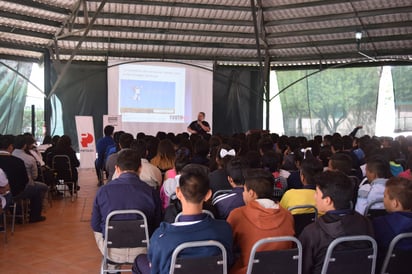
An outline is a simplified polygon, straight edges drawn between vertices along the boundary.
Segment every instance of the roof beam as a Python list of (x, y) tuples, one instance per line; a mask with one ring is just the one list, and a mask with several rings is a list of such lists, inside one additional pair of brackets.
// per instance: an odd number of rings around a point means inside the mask
[[(259, 62), (256, 56), (245, 56), (241, 57), (235, 56), (227, 56), (217, 55), (213, 56), (180, 54), (172, 53), (135, 52), (130, 51), (100, 50), (79, 50), (76, 54), (83, 56), (121, 57), (126, 58), (167, 59), (198, 60), (214, 60), (221, 61), (244, 62)], [(337, 62), (342, 60), (353, 59), (365, 60), (367, 58), (364, 58), (356, 52), (350, 51), (351, 52), (335, 53), (329, 53), (323, 54), (323, 58), (314, 58), (314, 56), (302, 55), (294, 55), (283, 57), (277, 56), (271, 60), (272, 63), (281, 62), (287, 63), (292, 62), (307, 61), (320, 62), (318, 61), (327, 62), (325, 61)], [(409, 49), (387, 49), (389, 50), (382, 51), (379, 56), (375, 56), (379, 60), (381, 58), (411, 55)], [(72, 50), (65, 49), (61, 49), (61, 55), (70, 55)]]
[[(182, 53), (183, 54), (169, 53), (161, 52), (163, 53), (143, 52), (128, 51), (102, 50), (79, 50), (76, 55), (95, 56), (114, 57), (135, 58), (158, 59), (171, 59), (194, 60), (219, 60), (232, 61), (236, 60), (243, 61), (257, 61), (257, 58), (253, 56), (251, 57), (246, 57), (222, 56), (218, 55), (214, 56), (204, 55), (193, 55)], [(64, 54), (70, 55), (71, 51), (72, 50), (62, 49), (60, 55), (66, 55)]]
[(76, 46), (72, 51), (70, 58), (64, 66), (61, 72), (55, 82), (46, 99), (50, 99), (50, 98), (55, 92), (57, 88), (64, 76), (70, 66), (73, 59), (77, 52), (80, 48), (83, 42), (98, 16), (100, 12), (103, 8), (106, 3), (107, 0), (102, 0), (98, 8), (93, 17), (90, 21), (83, 34), (83, 35), (78, 41)]
[[(117, 38), (103, 37), (85, 37), (83, 40), (86, 42), (91, 42), (116, 44), (122, 44), (145, 45), (168, 46), (191, 47), (216, 48), (227, 48), (240, 49), (238, 48), (247, 49), (256, 49), (256, 44), (232, 43), (196, 42), (190, 41), (185, 41), (163, 40), (154, 40), (132, 39)], [(71, 41), (77, 41), (77, 37), (75, 40), (71, 36), (64, 39), (67, 41), (73, 40)]]
[[(147, 45), (164, 46), (192, 47), (209, 48), (217, 48), (222, 49), (222, 48), (245, 49), (257, 49), (255, 44), (222, 43), (206, 42), (181, 41), (167, 40), (154, 40), (132, 39), (101, 37), (84, 37), (83, 41), (88, 42), (119, 44)], [(313, 40), (305, 42), (287, 43), (283, 43), (273, 44), (269, 46), (269, 50), (280, 49), (300, 48), (311, 47), (316, 47), (331, 46), (352, 44), (356, 46), (354, 37), (349, 39), (339, 39), (316, 41)], [(366, 38), (362, 40), (362, 44), (377, 42), (398, 41), (408, 39), (412, 40), (412, 34), (405, 34), (401, 35), (375, 36)], [(77, 41), (77, 38), (68, 37), (63, 40), (70, 41)]]
[[(254, 33), (244, 32), (206, 31), (187, 30), (159, 28), (137, 27), (98, 25), (94, 24), (93, 30), (107, 31), (110, 32), (129, 32), (146, 33), (159, 34), (184, 35), (218, 37), (244, 38), (249, 39), (254, 39), (255, 37)], [(357, 25), (350, 25), (352, 26), (320, 28), (292, 31), (266, 33), (266, 38), (272, 38), (293, 37), (300, 36), (317, 35), (335, 33), (355, 32), (355, 30), (360, 27)], [(408, 27), (412, 26), (412, 20), (406, 20), (408, 21), (373, 24), (366, 25), (368, 30), (393, 28)], [(79, 24), (75, 24), (73, 28), (81, 31), (83, 25)], [(63, 38), (59, 38), (59, 40), (69, 39), (67, 37)]]

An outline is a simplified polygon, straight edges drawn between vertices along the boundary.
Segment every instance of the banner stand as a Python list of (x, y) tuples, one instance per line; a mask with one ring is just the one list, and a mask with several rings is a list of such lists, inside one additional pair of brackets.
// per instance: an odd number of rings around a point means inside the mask
[(80, 168), (95, 168), (96, 153), (96, 149), (94, 131), (93, 116), (75, 116), (77, 133), (78, 137), (79, 150), (80, 154)]

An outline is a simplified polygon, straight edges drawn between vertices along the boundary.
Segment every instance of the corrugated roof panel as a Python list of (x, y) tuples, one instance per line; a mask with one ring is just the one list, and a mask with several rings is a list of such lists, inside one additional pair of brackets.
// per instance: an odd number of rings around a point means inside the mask
[(54, 21), (62, 22), (66, 17), (66, 15), (58, 13), (48, 11), (19, 4), (12, 3), (3, 1), (0, 1), (0, 9), (4, 12), (8, 12), (16, 14), (25, 15), (29, 15), (33, 17), (36, 17), (49, 20)]
[(401, 35), (412, 35), (412, 26), (408, 27), (402, 28), (389, 28), (383, 29), (369, 30), (368, 33), (371, 36), (382, 36)]
[[(394, 41), (375, 42), (374, 45), (374, 46), (378, 48), (378, 52), (383, 49), (387, 50), (402, 49), (410, 50), (412, 45), (410, 41), (400, 40), (396, 40)], [(410, 53), (411, 54), (412, 54), (411, 50)]]
[(0, 54), (16, 56), (20, 56), (28, 58), (39, 59), (42, 57), (42, 53), (31, 51), (15, 49), (7, 48), (0, 47)]
[(381, 8), (390, 8), (395, 7), (410, 6), (411, 2), (408, 0), (398, 0), (394, 1), (380, 0), (367, 0), (363, 1), (354, 1), (353, 4), (357, 11), (374, 9)]
[[(95, 56), (81, 55), (77, 55), (75, 56), (74, 56), (73, 60), (78, 61), (87, 61), (98, 62), (102, 62), (106, 61), (107, 56)], [(61, 60), (68, 60), (72, 57), (69, 55), (61, 55), (59, 56)]]
[(78, 0), (57, 0), (59, 1), (53, 0), (36, 0), (36, 2), (38, 2), (49, 5), (50, 6), (60, 7), (68, 9), (71, 9), (77, 4)]
[(393, 14), (387, 14), (376, 16), (367, 17), (363, 17), (362, 20), (365, 24), (376, 24), (381, 23), (398, 22), (411, 21), (412, 19), (412, 13), (395, 13)]
[(59, 48), (66, 49), (72, 49), (76, 47), (77, 42), (74, 41), (60, 40), (59, 39), (58, 44)]
[(49, 42), (49, 40), (40, 38), (32, 37), (25, 35), (23, 35), (11, 33), (0, 32), (1, 41), (2, 40), (3, 40), (16, 43), (16, 44), (25, 45), (46, 46)]
[(325, 5), (320, 5), (311, 7), (293, 8), (284, 9), (280, 6), (279, 9), (272, 9), (269, 11), (264, 12), (265, 20), (282, 20), (287, 19), (302, 18), (312, 16), (316, 16), (336, 14), (347, 12), (353, 12), (350, 3), (328, 4), (328, 1), (324, 1)]
[(353, 40), (354, 45), (356, 42), (355, 36), (355, 32), (346, 33), (348, 32), (345, 33), (329, 33), (325, 34), (315, 35), (310, 36), (310, 40), (311, 39), (315, 41), (326, 41), (341, 40), (346, 39)]
[[(352, 55), (356, 55), (357, 54), (357, 50), (356, 43), (355, 44), (343, 45), (324, 46), (318, 47), (318, 49), (324, 54), (331, 53), (336, 53), (337, 51), (338, 50), (344, 52), (350, 52), (354, 54)], [(370, 50), (371, 48), (369, 45), (368, 47), (365, 43), (365, 47), (362, 48), (362, 50)]]
[(268, 39), (268, 41), (270, 44), (277, 45), (282, 44), (297, 43), (312, 42), (311, 37), (307, 36), (295, 36), (293, 37), (287, 37)]
[(267, 26), (266, 29), (269, 33), (273, 33), (299, 31), (315, 29), (332, 28), (348, 26), (355, 26), (359, 25), (359, 21), (356, 19), (342, 19), (340, 20), (324, 21), (314, 22), (310, 22), (298, 24), (283, 24), (276, 26)]
[(28, 22), (14, 19), (0, 17), (0, 25), (19, 28), (33, 31), (46, 33), (53, 34), (56, 32), (57, 28), (37, 23)]
[[(92, 55), (100, 54), (104, 55), (113, 53), (117, 56), (142, 56), (146, 54), (162, 58), (169, 56), (185, 58), (198, 55), (200, 59), (256, 59), (257, 53), (250, 1), (240, 0), (219, 1), (215, 0), (154, 0), (152, 1), (115, 1), (106, 3), (103, 9), (79, 51), (80, 55), (88, 52)], [(388, 54), (393, 46), (397, 53), (411, 52), (412, 7), (409, 0), (388, 1), (384, 0), (358, 0), (350, 2), (343, 0), (324, 1), (314, 0), (263, 0), (266, 38), (269, 44), (271, 57), (283, 60), (296, 60), (300, 58), (308, 60), (322, 59), (324, 54), (330, 58), (335, 58), (324, 62), (340, 62), (357, 56), (354, 32), (361, 28), (365, 34), (360, 47), (368, 52)], [(45, 49), (52, 36), (60, 27), (61, 22), (66, 22), (69, 18), (69, 10), (79, 6), (79, 12), (72, 31), (86, 28), (82, 3), (77, 0), (62, 0), (0, 1), (0, 7), (3, 12), (0, 16), (0, 31), (5, 34), (0, 37), (0, 42)], [(74, 50), (82, 33), (71, 33), (71, 20), (62, 34), (57, 43), (65, 54)], [(101, 1), (86, 1), (89, 21), (101, 3)]]
[[(286, 48), (282, 49), (278, 49), (269, 51), (276, 56), (281, 56), (300, 55), (301, 53), (301, 49), (299, 48)], [(313, 47), (309, 47), (305, 48), (305, 54), (313, 54), (318, 55), (319, 51), (317, 48)]]

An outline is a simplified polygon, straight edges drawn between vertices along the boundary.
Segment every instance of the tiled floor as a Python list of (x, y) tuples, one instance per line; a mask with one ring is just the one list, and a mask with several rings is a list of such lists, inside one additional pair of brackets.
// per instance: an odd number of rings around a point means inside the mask
[(47, 207), (44, 214), (47, 218), (46, 221), (39, 223), (16, 225), (15, 232), (13, 236), (8, 233), (8, 244), (4, 243), (3, 233), (0, 233), (0, 273), (5, 274), (36, 274), (95, 273), (99, 273), (99, 269), (101, 260), (101, 255), (96, 246), (93, 234), (89, 224), (93, 200), (97, 189), (97, 179), (93, 168), (83, 170), (79, 170), (79, 184), (81, 188), (78, 199), (72, 203), (69, 197), (61, 200), (53, 200), (52, 207)]

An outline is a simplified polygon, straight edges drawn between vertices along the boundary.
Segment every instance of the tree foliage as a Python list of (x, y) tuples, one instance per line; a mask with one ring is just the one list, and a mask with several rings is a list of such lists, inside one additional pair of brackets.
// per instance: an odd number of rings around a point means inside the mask
[[(306, 78), (285, 90), (280, 97), (285, 121), (285, 125), (292, 125), (294, 121), (300, 121), (303, 119), (309, 119), (311, 124), (319, 124), (315, 127), (315, 132), (310, 132), (310, 135), (317, 134), (331, 134), (338, 131), (348, 133), (357, 125), (364, 125), (364, 129), (372, 133), (375, 122), (371, 123), (376, 115), (377, 95), (379, 87), (380, 67), (371, 67), (367, 68), (355, 68), (333, 69), (323, 71)], [(283, 72), (277, 72), (278, 85), (280, 90), (298, 79), (310, 74), (314, 71), (285, 71)], [(300, 133), (298, 129), (293, 132), (290, 128), (285, 128), (285, 133), (291, 135)]]
[(392, 68), (392, 76), (394, 89), (395, 109), (397, 114), (396, 117), (396, 129), (402, 131), (408, 131), (412, 130), (412, 89), (411, 85), (412, 73), (412, 66), (398, 66)]

